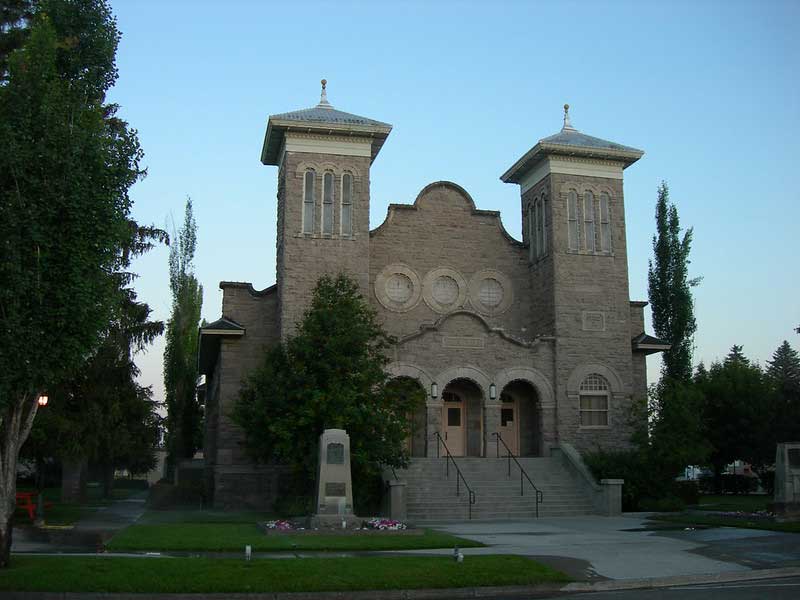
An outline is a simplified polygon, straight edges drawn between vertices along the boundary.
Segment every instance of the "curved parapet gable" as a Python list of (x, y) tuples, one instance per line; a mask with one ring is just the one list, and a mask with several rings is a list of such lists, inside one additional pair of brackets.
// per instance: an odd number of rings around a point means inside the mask
[(383, 231), (394, 221), (396, 211), (438, 210), (442, 205), (442, 199), (450, 200), (455, 207), (461, 202), (463, 208), (472, 216), (487, 217), (494, 220), (499, 231), (508, 242), (515, 246), (524, 247), (524, 243), (514, 238), (505, 228), (499, 211), (478, 209), (471, 195), (462, 187), (454, 182), (446, 181), (438, 181), (427, 185), (419, 192), (413, 204), (403, 204), (393, 203), (388, 206), (386, 219), (377, 228), (370, 230), (370, 236), (374, 237)]

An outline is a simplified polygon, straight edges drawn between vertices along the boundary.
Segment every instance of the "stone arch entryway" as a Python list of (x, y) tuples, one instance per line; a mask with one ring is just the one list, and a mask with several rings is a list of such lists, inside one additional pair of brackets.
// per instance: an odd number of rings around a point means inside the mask
[[(492, 407), (487, 407), (487, 423), (491, 420), (491, 431), (502, 431), (502, 417), (503, 403), (501, 399), (503, 393), (509, 393), (517, 399), (518, 411), (514, 416), (519, 433), (517, 450), (521, 456), (550, 456), (550, 449), (556, 445), (558, 437), (557, 430), (555, 397), (550, 380), (543, 373), (532, 367), (509, 367), (496, 373), (494, 382), (497, 390), (497, 399)], [(496, 448), (492, 447), (488, 454), (496, 457)]]
[(479, 457), (484, 455), (483, 432), (483, 400), (484, 396), (480, 386), (470, 379), (458, 378), (448, 382), (441, 394), (442, 410), (442, 430), (441, 434), (453, 456), (464, 456)]
[[(523, 457), (542, 456), (541, 404), (535, 387), (528, 381), (521, 379), (511, 381), (505, 385), (500, 394), (500, 425), (498, 429), (504, 442), (515, 455)], [(503, 447), (499, 453), (503, 455)]]

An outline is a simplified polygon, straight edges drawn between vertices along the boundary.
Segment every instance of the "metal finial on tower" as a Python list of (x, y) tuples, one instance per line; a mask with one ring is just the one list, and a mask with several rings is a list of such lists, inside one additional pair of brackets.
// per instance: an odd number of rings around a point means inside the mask
[(332, 105), (328, 102), (326, 90), (327, 83), (327, 79), (321, 79), (321, 93), (319, 107), (332, 108)]
[(569, 118), (569, 104), (564, 104), (564, 124), (562, 130), (567, 130), (576, 131), (572, 125)]

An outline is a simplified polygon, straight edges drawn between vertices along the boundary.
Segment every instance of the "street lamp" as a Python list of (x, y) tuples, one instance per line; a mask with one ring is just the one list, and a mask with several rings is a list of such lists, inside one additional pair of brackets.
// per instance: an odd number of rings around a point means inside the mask
[[(38, 466), (39, 471), (38, 476), (39, 482), (36, 509), (36, 518), (34, 522), (35, 525), (40, 527), (45, 524), (44, 511), (43, 489), (44, 485), (44, 460), (38, 459)], [(46, 393), (43, 393), (38, 396), (37, 403), (40, 409), (48, 405), (49, 398)]]

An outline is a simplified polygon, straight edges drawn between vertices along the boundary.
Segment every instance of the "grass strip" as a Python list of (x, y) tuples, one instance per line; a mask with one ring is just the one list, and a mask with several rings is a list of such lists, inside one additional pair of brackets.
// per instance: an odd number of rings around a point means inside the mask
[(650, 520), (664, 521), (676, 523), (689, 527), (697, 525), (704, 526), (715, 526), (754, 529), (776, 531), (790, 533), (800, 533), (800, 522), (793, 522), (781, 523), (768, 520), (740, 518), (711, 515), (701, 515), (690, 513), (682, 513), (678, 514), (650, 516)]
[(438, 588), (513, 585), (530, 585), (570, 581), (566, 575), (524, 557), (502, 555), (469, 556), (460, 564), (447, 557), (404, 557), (315, 558), (276, 560), (256, 560), (249, 562), (233, 559), (181, 558), (146, 558), (43, 556), (13, 555), (10, 568), (0, 570), (0, 590), (9, 591), (138, 593), (169, 593), (302, 592)]
[(130, 526), (115, 536), (106, 547), (113, 551), (178, 551), (241, 552), (248, 543), (254, 552), (313, 551), (360, 551), (405, 550), (462, 547), (481, 547), (481, 543), (426, 529), (422, 535), (398, 534), (387, 532), (365, 535), (317, 534), (264, 534), (255, 524), (233, 523), (182, 523), (164, 524), (138, 524)]
[(704, 510), (727, 511), (736, 511), (751, 512), (768, 509), (768, 504), (772, 502), (772, 497), (765, 495), (704, 495), (700, 497), (698, 504), (694, 508)]

